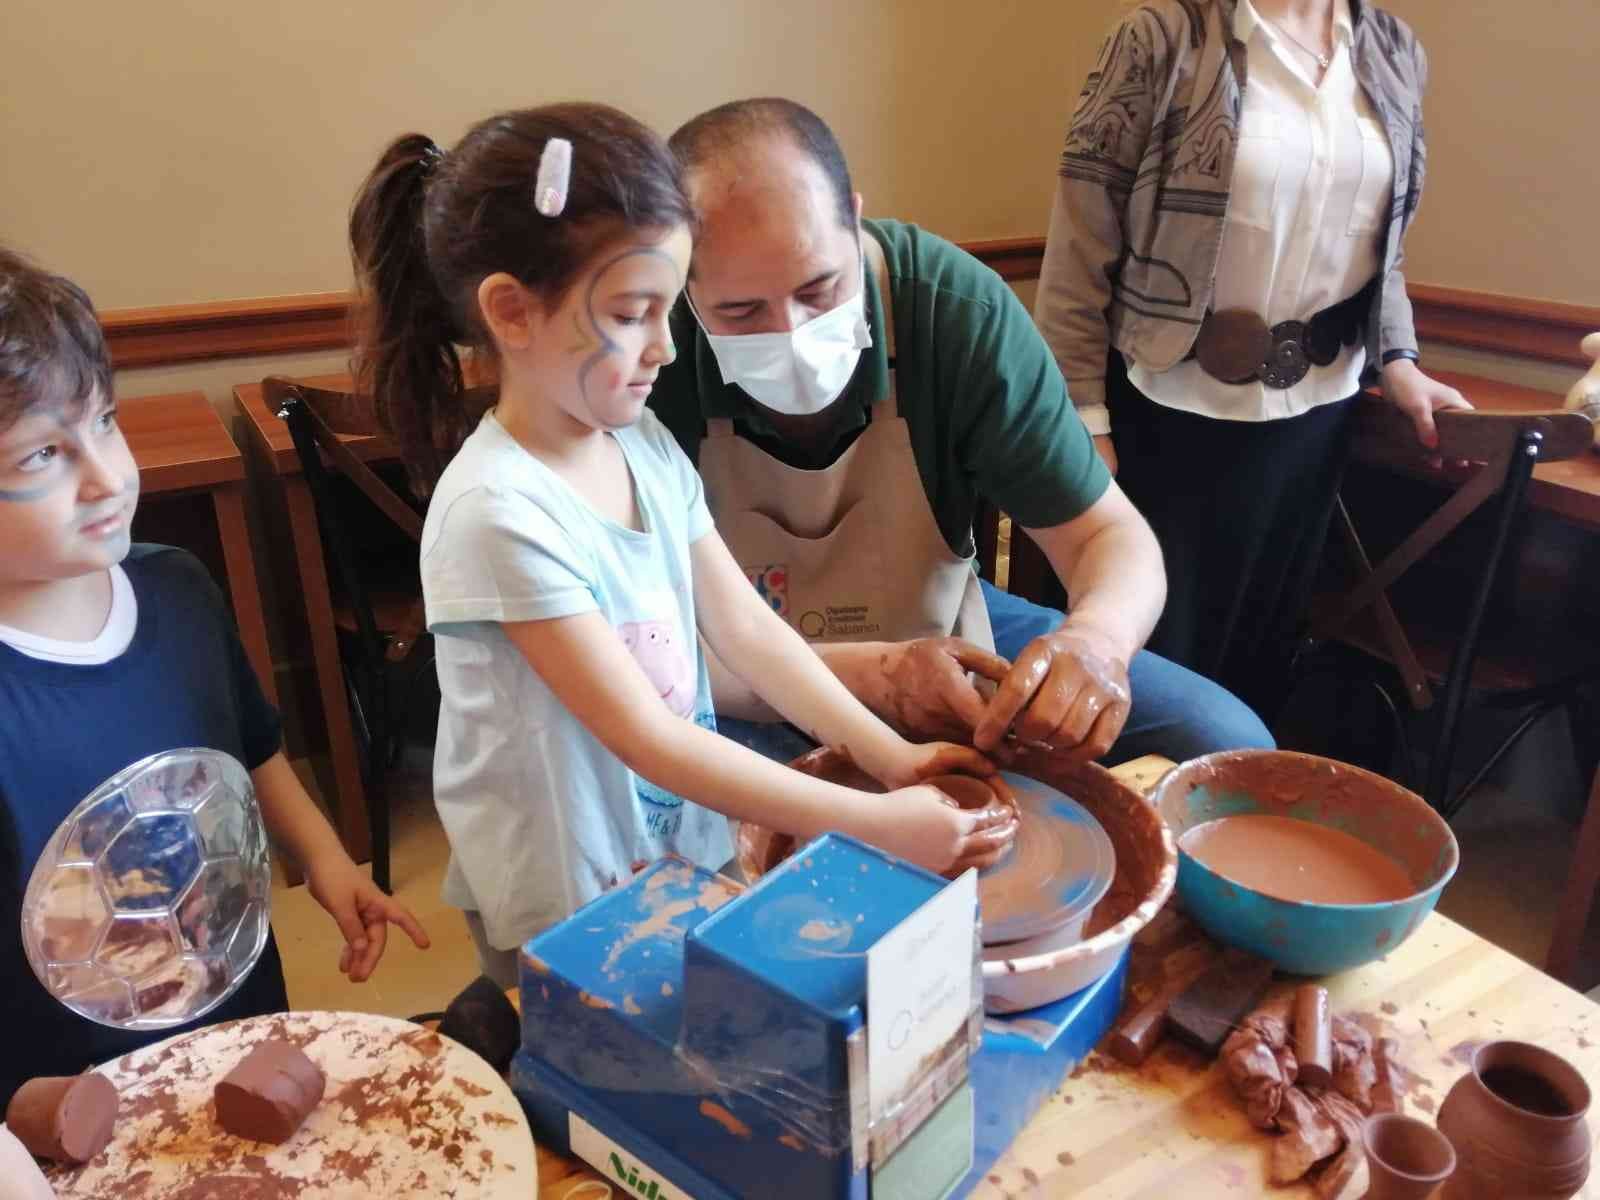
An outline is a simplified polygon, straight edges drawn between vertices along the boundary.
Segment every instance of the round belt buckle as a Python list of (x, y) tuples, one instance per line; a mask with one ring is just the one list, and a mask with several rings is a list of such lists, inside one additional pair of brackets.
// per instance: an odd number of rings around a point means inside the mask
[(1255, 376), (1258, 364), (1273, 353), (1272, 335), (1259, 315), (1247, 309), (1235, 308), (1209, 313), (1202, 324), (1195, 346), (1195, 354), (1203, 370), (1214, 378), (1227, 383), (1246, 383)]
[(1256, 372), (1262, 383), (1268, 387), (1281, 390), (1291, 387), (1304, 378), (1310, 368), (1310, 361), (1302, 343), (1306, 333), (1306, 326), (1303, 322), (1292, 320), (1279, 323), (1270, 330), (1272, 348), (1257, 367)]

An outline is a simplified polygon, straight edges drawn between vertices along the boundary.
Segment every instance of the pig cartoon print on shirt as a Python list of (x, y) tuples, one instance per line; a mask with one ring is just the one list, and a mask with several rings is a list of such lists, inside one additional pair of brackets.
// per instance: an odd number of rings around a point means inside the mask
[(673, 620), (624, 621), (617, 629), (623, 641), (671, 711), (682, 718), (692, 716), (696, 702), (698, 677), (694, 660), (683, 643), (678, 621)]

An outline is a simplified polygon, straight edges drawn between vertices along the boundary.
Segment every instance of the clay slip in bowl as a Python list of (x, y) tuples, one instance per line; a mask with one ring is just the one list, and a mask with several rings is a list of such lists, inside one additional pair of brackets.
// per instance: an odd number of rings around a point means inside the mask
[(1394, 859), (1412, 879), (1417, 891), (1402, 899), (1372, 904), (1337, 904), (1298, 902), (1272, 897), (1221, 876), (1180, 849), (1177, 888), (1187, 912), (1218, 940), (1252, 951), (1291, 973), (1319, 976), (1360, 966), (1392, 951), (1423, 922), (1459, 864), (1459, 849), (1449, 826), (1422, 798), (1384, 777), (1335, 760), (1284, 750), (1227, 751), (1197, 758), (1170, 770), (1151, 796), (1175, 839), (1198, 824), (1228, 816), (1257, 813), (1299, 819), (1348, 833)]

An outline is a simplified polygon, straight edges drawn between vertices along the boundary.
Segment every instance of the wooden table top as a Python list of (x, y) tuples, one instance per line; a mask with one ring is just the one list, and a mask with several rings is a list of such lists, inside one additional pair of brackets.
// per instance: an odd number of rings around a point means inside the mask
[(140, 472), (141, 492), (146, 495), (208, 487), (244, 479), (243, 458), (224, 424), (204, 394), (197, 391), (119, 400), (117, 417)]
[[(280, 475), (300, 474), (300, 465), (287, 425), (266, 406), (261, 383), (239, 384), (234, 389), (234, 396), (257, 443), (264, 448), (275, 472)], [(392, 440), (385, 436), (341, 435), (341, 440), (364, 461), (383, 461), (397, 458), (398, 450)], [(299, 377), (296, 382), (329, 390), (348, 391), (352, 385), (351, 377), (346, 373)]]
[[(1600, 529), (1600, 454), (1592, 450), (1573, 459), (1537, 465), (1528, 492), (1528, 502), (1531, 507), (1548, 511), (1591, 529)], [(1562, 409), (1564, 396), (1532, 388), (1453, 372), (1436, 372), (1433, 377), (1458, 389), (1476, 408), (1493, 412), (1543, 412)], [(1421, 469), (1410, 473), (1420, 477), (1434, 476), (1458, 484), (1467, 473), (1446, 468), (1443, 472), (1427, 472)]]
[[(1287, 1200), (1305, 1200), (1316, 1194), (1308, 1184), (1275, 1189), (1266, 1184), (1270, 1137), (1250, 1126), (1219, 1067), (1169, 1040), (1135, 1070), (1096, 1052), (1032, 1120), (973, 1195), (987, 1198), (1079, 1196), (1199, 1200), (1262, 1195)], [(1420, 1079), (1404, 1101), (1407, 1114), (1431, 1121), (1479, 1042), (1504, 1038), (1533, 1042), (1564, 1057), (1589, 1079), (1600, 1082), (1600, 1006), (1436, 912), (1388, 958), (1327, 980), (1333, 1011), (1376, 1019), (1398, 1040), (1403, 1065)], [(1600, 1197), (1600, 1185), (1592, 1180), (1580, 1196)]]
[[(1096, 1051), (1034, 1117), (972, 1195), (988, 1200), (1079, 1196), (1105, 1200), (1204, 1200), (1267, 1196), (1277, 1200), (1307, 1200), (1316, 1194), (1309, 1184), (1275, 1189), (1266, 1184), (1270, 1137), (1251, 1127), (1218, 1066), (1181, 1045), (1167, 1041), (1140, 1068), (1128, 1068)], [(1378, 1020), (1399, 1043), (1402, 1065), (1418, 1078), (1403, 1107), (1408, 1114), (1430, 1121), (1478, 1042), (1502, 1039), (1531, 1041), (1564, 1057), (1600, 1086), (1600, 1006), (1436, 912), (1405, 942), (1385, 959), (1327, 979), (1333, 1011)], [(539, 1200), (584, 1200), (602, 1195), (588, 1166), (538, 1147)], [(1171, 764), (1149, 756), (1112, 771), (1131, 786), (1148, 791)], [(1163, 941), (1184, 919), (1163, 913)], [(1592, 1181), (1579, 1195), (1600, 1199), (1600, 1181)]]

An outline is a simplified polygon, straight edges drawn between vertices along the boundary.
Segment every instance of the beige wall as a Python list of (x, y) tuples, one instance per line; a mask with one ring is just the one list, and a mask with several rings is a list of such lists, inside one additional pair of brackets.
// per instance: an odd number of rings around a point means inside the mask
[[(578, 96), (610, 99), (667, 131), (694, 112), (731, 96), (782, 92), (816, 106), (839, 130), (871, 212), (911, 218), (955, 239), (1036, 235), (1046, 226), (1055, 155), (1072, 102), (1117, 0), (587, 0), (484, 0), (465, 6), (418, 0), (255, 4), (162, 0), (140, 5), (63, 5), (50, 0), (8, 0), (6, 71), (0, 75), (0, 237), (81, 280), (107, 309), (327, 290), (348, 286), (343, 223), (354, 187), (387, 138), (414, 127), (451, 141), (474, 119), (500, 107)], [(1392, 0), (1429, 45), (1434, 73), (1428, 108), (1432, 175), (1421, 218), (1410, 240), (1411, 277), (1418, 281), (1591, 304), (1600, 303), (1600, 257), (1583, 242), (1600, 180), (1579, 112), (1593, 107), (1591, 50), (1600, 43), (1600, 5), (1593, 0), (1539, 0), (1535, 8), (1492, 0)], [(130, 392), (201, 385), (219, 399), (225, 383), (258, 365), (239, 362), (124, 374)], [(329, 355), (273, 360), (288, 371), (327, 367)]]
[(1600, 47), (1600, 4), (1593, 0), (1393, 0), (1392, 9), (1412, 23), (1430, 53), (1431, 78), (1425, 113), (1429, 146), (1429, 176), (1422, 209), (1408, 244), (1410, 278), (1430, 283), (1600, 306), (1600, 252), (1592, 242), (1600, 228), (1600, 148), (1593, 128), (1600, 95), (1596, 85), (1596, 54)]
[(1053, 0), (974, 5), (964, 0), (493, 0), (461, 6), (414, 0), (254, 4), (185, 0), (84, 8), (48, 0), (8, 0), (0, 136), (6, 154), (0, 197), (4, 237), (85, 283), (101, 306), (112, 308), (339, 289), (349, 283), (343, 227), (352, 192), (388, 137), (415, 128), (452, 142), (470, 122), (496, 109), (576, 96), (610, 100), (666, 131), (707, 106), (740, 95), (782, 93), (810, 103), (837, 127), (872, 211), (911, 218), (958, 238), (1038, 234), (1047, 220), (1052, 164), (1068, 105), (1088, 58), (1077, 51), (1100, 6)]

